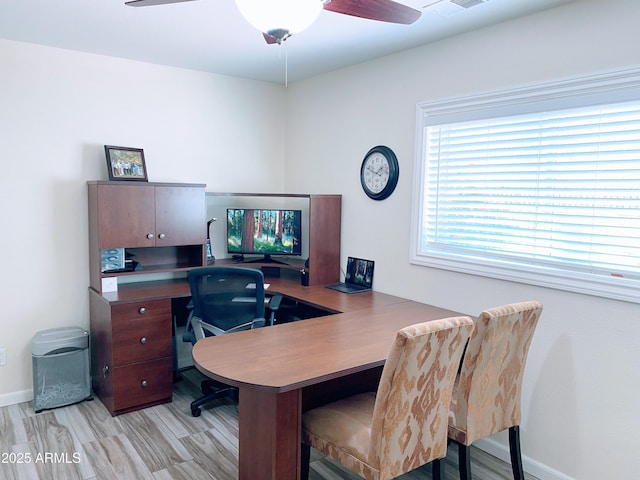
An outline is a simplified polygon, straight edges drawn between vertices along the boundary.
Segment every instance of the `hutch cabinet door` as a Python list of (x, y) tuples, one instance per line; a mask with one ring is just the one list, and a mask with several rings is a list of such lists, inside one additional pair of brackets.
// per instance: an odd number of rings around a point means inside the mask
[(98, 236), (100, 249), (130, 247), (147, 247), (155, 245), (155, 187), (147, 185), (98, 185), (98, 215), (99, 221), (98, 225), (99, 231)]
[(156, 197), (155, 201), (156, 209), (156, 246), (169, 246), (206, 244), (206, 202), (203, 188), (198, 187), (172, 186), (157, 186), (156, 191)]

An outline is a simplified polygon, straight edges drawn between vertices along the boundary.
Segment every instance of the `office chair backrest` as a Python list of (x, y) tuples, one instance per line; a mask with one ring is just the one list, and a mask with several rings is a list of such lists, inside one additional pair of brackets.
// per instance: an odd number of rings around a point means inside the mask
[[(253, 326), (263, 326), (265, 313), (264, 294), (264, 276), (260, 270), (252, 268), (212, 266), (194, 269), (189, 272), (189, 280), (193, 303), (193, 316), (198, 318), (207, 324), (214, 326), (224, 332), (228, 331), (245, 324), (247, 329)], [(251, 324), (257, 319), (263, 323), (259, 325)]]

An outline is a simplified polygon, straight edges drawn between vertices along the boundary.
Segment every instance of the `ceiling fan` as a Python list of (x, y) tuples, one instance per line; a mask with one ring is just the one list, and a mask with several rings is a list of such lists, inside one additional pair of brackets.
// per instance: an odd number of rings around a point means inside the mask
[[(304, 29), (312, 23), (322, 9), (337, 13), (384, 22), (409, 25), (414, 22), (421, 16), (421, 12), (405, 5), (389, 0), (308, 0), (304, 3), (300, 0), (279, 1), (269, 3), (267, 0), (260, 0), (251, 3), (246, 0), (236, 0), (236, 4), (243, 15), (248, 21), (262, 32), (267, 43), (271, 44), (275, 43), (279, 44), (297, 31)], [(310, 8), (316, 11), (311, 13), (311, 17), (305, 12), (307, 16), (307, 23), (301, 28), (288, 28), (284, 25), (267, 26), (262, 19), (272, 13), (264, 9), (271, 9), (271, 3), (279, 3), (285, 14), (290, 14), (292, 9), (297, 8), (302, 4), (308, 4), (304, 8)], [(178, 3), (195, 0), (131, 0), (125, 2), (125, 5), (137, 7)], [(259, 10), (253, 13), (248, 11), (250, 3)]]

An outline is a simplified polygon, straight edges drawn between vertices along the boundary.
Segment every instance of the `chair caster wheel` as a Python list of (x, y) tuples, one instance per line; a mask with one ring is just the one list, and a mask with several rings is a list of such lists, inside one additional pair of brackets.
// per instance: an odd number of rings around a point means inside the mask
[(192, 408), (191, 411), (192, 416), (195, 417), (199, 417), (201, 415), (201, 411), (200, 408)]

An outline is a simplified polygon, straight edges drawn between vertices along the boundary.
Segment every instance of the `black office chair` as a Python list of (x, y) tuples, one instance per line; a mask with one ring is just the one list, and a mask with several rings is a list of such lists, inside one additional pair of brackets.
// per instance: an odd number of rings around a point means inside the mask
[[(265, 326), (265, 303), (264, 276), (260, 270), (253, 268), (213, 266), (193, 269), (188, 274), (192, 298), (192, 311), (189, 316), (183, 340), (194, 344), (206, 336), (226, 334)], [(238, 397), (238, 389), (213, 380), (204, 380), (201, 385), (203, 396), (191, 403), (191, 412), (194, 417), (200, 416), (201, 406), (214, 400), (228, 396), (237, 401)], [(275, 295), (268, 299), (268, 306), (271, 313), (269, 323), (273, 326), (276, 311), (279, 307), (281, 296)]]

